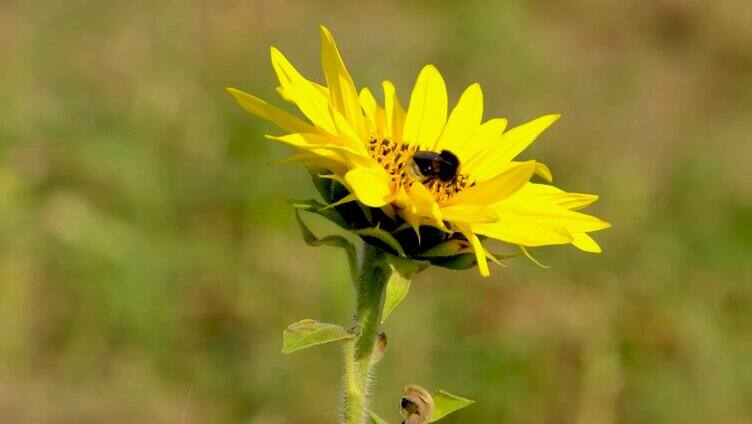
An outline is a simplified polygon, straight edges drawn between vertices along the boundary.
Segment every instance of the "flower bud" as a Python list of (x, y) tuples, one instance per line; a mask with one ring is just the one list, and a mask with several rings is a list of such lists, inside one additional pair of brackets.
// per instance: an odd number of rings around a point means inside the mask
[(409, 385), (404, 388), (400, 404), (400, 411), (405, 420), (402, 424), (419, 424), (428, 423), (434, 407), (432, 396), (422, 387), (415, 385)]

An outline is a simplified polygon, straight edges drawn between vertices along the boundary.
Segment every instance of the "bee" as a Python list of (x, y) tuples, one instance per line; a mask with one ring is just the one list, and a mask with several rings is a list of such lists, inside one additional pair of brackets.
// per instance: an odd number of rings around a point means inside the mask
[(418, 151), (414, 153), (412, 160), (411, 173), (415, 176), (425, 181), (428, 180), (437, 179), (443, 182), (451, 182), (457, 175), (460, 163), (456, 155), (447, 150), (443, 150), (439, 153), (424, 151)]

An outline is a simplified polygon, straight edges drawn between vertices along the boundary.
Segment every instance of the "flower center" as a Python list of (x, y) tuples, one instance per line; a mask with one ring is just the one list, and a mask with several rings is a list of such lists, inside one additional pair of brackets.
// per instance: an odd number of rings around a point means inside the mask
[(428, 190), (434, 194), (435, 199), (439, 202), (445, 201), (465, 188), (471, 185), (467, 177), (459, 172), (455, 172), (453, 177), (449, 179), (433, 176), (417, 175), (410, 169), (414, 167), (414, 157), (422, 153), (417, 146), (410, 146), (404, 143), (384, 138), (380, 139), (371, 138), (367, 145), (370, 156), (386, 170), (393, 183), (401, 185), (407, 188), (415, 181), (422, 181)]

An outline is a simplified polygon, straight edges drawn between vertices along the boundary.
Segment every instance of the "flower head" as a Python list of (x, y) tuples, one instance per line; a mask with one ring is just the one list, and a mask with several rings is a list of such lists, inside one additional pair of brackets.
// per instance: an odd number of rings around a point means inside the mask
[(296, 105), (307, 119), (301, 119), (258, 98), (233, 88), (227, 89), (247, 111), (277, 125), (285, 134), (266, 137), (292, 146), (296, 152), (284, 162), (301, 164), (309, 168), (324, 199), (346, 224), (370, 242), (380, 244), (411, 257), (424, 258), (438, 264), (448, 264), (459, 255), (471, 256), (484, 276), (489, 274), (487, 260), (498, 260), (482, 246), (481, 238), (491, 238), (525, 247), (562, 244), (571, 244), (587, 252), (600, 252), (600, 247), (587, 233), (608, 228), (609, 224), (597, 218), (575, 211), (594, 202), (598, 196), (566, 192), (548, 184), (530, 182), (534, 174), (549, 183), (553, 180), (547, 166), (533, 160), (514, 161), (518, 155), (559, 118), (559, 114), (545, 115), (507, 131), (507, 119), (497, 117), (483, 122), (483, 95), (479, 84), (469, 85), (449, 114), (446, 88), (442, 76), (434, 66), (426, 65), (418, 76), (406, 111), (402, 106), (391, 81), (382, 82), (383, 103), (379, 104), (369, 88), (357, 89), (340, 55), (330, 32), (321, 26), (321, 62), (326, 85), (305, 79), (277, 49), (271, 48), (271, 61), (280, 83), (278, 90), (282, 98)]

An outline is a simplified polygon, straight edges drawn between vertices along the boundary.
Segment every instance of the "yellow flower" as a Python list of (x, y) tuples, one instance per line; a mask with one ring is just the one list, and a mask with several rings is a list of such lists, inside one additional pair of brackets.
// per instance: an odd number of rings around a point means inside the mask
[(271, 48), (271, 61), (280, 83), (278, 90), (282, 98), (296, 105), (308, 120), (303, 120), (256, 97), (233, 88), (227, 89), (247, 111), (277, 125), (286, 134), (266, 137), (293, 146), (297, 152), (285, 162), (301, 164), (318, 171), (326, 168), (327, 175), (319, 175), (347, 188), (338, 198), (325, 199), (336, 206), (355, 201), (363, 208), (379, 212), (396, 223), (394, 232), (412, 228), (420, 239), (423, 227), (433, 227), (445, 235), (439, 240), (468, 241), (458, 247), (473, 250), (482, 276), (489, 275), (487, 259), (496, 260), (480, 242), (484, 236), (524, 247), (563, 244), (571, 244), (587, 252), (600, 252), (600, 247), (587, 233), (608, 228), (609, 224), (595, 217), (574, 211), (595, 202), (598, 196), (565, 192), (551, 185), (529, 182), (534, 174), (551, 183), (551, 174), (546, 166), (533, 160), (517, 161), (513, 159), (559, 118), (558, 114), (546, 115), (506, 131), (507, 119), (496, 118), (483, 122), (483, 95), (479, 84), (469, 85), (449, 115), (446, 87), (442, 76), (434, 66), (426, 65), (418, 76), (405, 112), (390, 81), (383, 81), (383, 107), (367, 87), (358, 91), (343, 62), (330, 32), (321, 26), (321, 62), (326, 84), (321, 85), (304, 78), (277, 49)]

